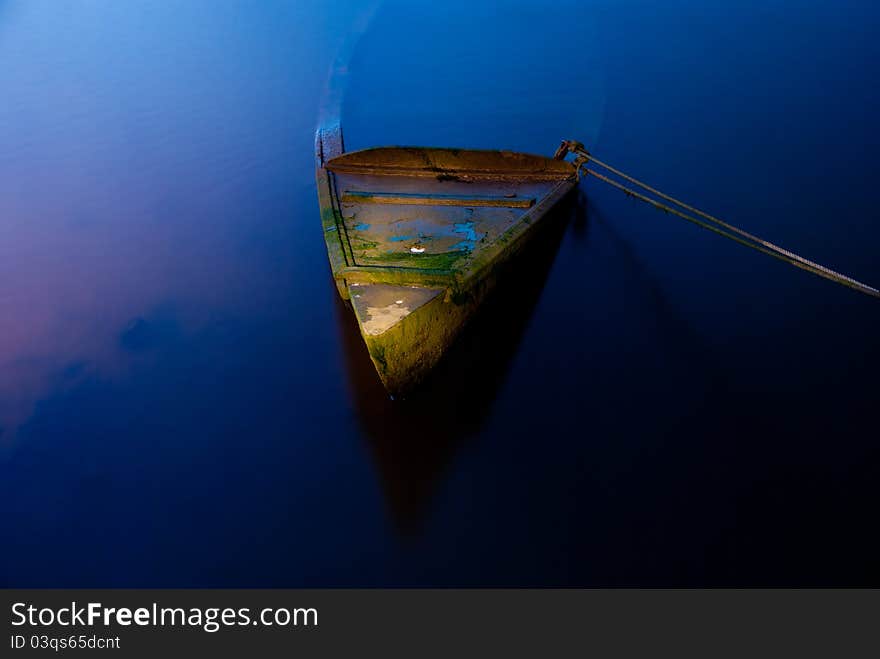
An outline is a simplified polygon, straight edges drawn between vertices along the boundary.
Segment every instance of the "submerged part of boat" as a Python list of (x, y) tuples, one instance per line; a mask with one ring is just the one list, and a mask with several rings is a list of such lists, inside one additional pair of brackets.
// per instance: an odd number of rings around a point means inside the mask
[(523, 250), (549, 210), (577, 184), (577, 167), (566, 160), (506, 151), (396, 147), (375, 148), (345, 153), (339, 124), (319, 128), (316, 137), (316, 175), (323, 228), (333, 275), (340, 295), (351, 303), (363, 338), (379, 376), (388, 391), (396, 395), (411, 389), (430, 371), (496, 283), (500, 269)]

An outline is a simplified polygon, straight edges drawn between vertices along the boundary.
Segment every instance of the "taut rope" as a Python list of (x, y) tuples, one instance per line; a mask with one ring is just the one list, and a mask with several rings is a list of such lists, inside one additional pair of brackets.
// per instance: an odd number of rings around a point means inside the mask
[[(880, 299), (880, 291), (856, 280), (798, 255), (736, 227), (670, 196), (650, 186), (593, 157), (581, 143), (573, 141), (563, 141), (555, 155), (560, 160), (570, 153), (575, 155), (574, 163), (579, 178), (582, 172), (609, 184), (630, 196), (653, 206), (665, 212), (670, 213), (740, 244), (839, 284)], [(641, 189), (642, 193), (586, 166), (592, 163)], [(649, 193), (672, 204), (671, 206), (648, 196)]]

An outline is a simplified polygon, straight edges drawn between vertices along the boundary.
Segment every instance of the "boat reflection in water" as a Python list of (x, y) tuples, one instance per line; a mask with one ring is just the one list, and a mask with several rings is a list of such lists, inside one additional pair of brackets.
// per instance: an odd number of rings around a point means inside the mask
[(508, 266), (497, 287), (431, 373), (418, 388), (402, 399), (392, 399), (381, 383), (366, 351), (355, 318), (346, 304), (336, 295), (338, 319), (354, 406), (377, 468), (378, 475), (394, 525), (402, 535), (416, 535), (427, 513), (432, 498), (460, 448), (480, 431), (488, 415), (542, 291), (566, 227), (573, 223), (576, 231), (585, 231), (585, 203), (574, 190), (546, 216), (541, 234), (536, 236), (525, 252)]

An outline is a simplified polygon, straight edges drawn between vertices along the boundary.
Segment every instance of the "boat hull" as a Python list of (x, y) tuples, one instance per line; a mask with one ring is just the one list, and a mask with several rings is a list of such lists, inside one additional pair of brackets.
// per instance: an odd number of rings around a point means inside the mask
[(340, 128), (333, 126), (320, 129), (316, 136), (316, 175), (324, 234), (333, 275), (340, 295), (351, 304), (370, 357), (384, 386), (392, 395), (401, 395), (416, 387), (433, 368), (504, 274), (518, 258), (544, 223), (543, 218), (576, 184), (575, 168), (568, 162), (512, 152), (388, 147), (345, 154)]

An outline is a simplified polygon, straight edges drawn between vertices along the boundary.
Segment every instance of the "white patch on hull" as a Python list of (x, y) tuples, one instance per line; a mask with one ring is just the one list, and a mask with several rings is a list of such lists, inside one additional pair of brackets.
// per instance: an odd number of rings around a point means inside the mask
[(367, 318), (363, 324), (363, 329), (366, 334), (374, 336), (382, 334), (410, 313), (410, 308), (397, 302), (384, 307), (367, 307), (366, 312)]
[(382, 284), (368, 284), (358, 285), (352, 284), (349, 290), (353, 306), (364, 336), (377, 336), (386, 332), (412, 313), (441, 294), (444, 290), (410, 286), (402, 286)]

